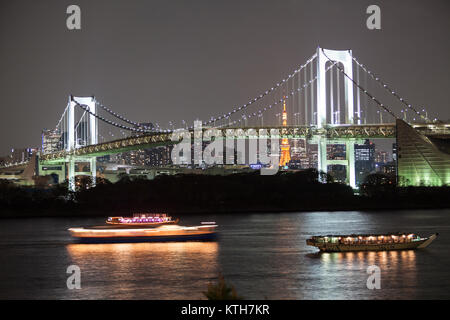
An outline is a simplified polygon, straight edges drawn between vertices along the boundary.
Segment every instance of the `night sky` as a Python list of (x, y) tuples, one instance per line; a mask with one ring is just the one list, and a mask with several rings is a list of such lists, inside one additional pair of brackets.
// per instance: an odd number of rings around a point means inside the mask
[[(66, 105), (68, 95), (95, 95), (104, 105), (138, 122), (158, 122), (162, 125), (173, 119), (182, 120), (206, 119), (245, 103), (271, 86), (309, 58), (319, 46), (332, 49), (351, 49), (358, 60), (367, 65), (414, 105), (427, 106), (430, 117), (449, 120), (450, 68), (450, 0), (398, 0), (394, 1), (336, 0), (322, 1), (314, 0), (235, 0), (219, 1), (215, 0), (87, 1), (35, 1), (0, 0), (0, 79), (1, 107), (0, 130), (0, 155), (5, 155), (13, 148), (39, 146), (41, 129), (54, 128)], [(69, 31), (66, 26), (66, 7), (74, 3), (81, 7), (82, 30)], [(381, 7), (381, 30), (367, 30), (365, 9), (373, 3)]]

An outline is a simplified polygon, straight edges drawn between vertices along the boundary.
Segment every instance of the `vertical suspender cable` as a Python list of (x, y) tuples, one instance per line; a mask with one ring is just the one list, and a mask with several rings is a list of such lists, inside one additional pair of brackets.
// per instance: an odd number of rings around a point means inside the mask
[(87, 119), (88, 126), (87, 133), (87, 143), (90, 144), (91, 138), (91, 128), (90, 119), (89, 115), (86, 115)]
[(340, 74), (339, 69), (336, 68), (336, 72), (337, 95), (337, 112), (336, 123), (339, 124), (340, 124), (341, 114), (341, 109), (340, 86)]
[[(288, 116), (288, 121), (292, 121), (292, 116), (291, 118), (293, 107), (294, 99), (288, 99), (288, 104), (289, 102), (288, 108), (289, 108), (288, 112), (289, 118)], [(293, 80), (292, 78), (292, 82), (290, 86), (288, 82), (288, 89), (287, 91), (289, 95), (290, 92), (290, 88), (292, 84), (292, 91), (293, 89)]]
[(62, 131), (63, 137), (63, 145), (64, 143), (63, 149), (66, 149), (67, 147), (67, 121), (66, 116), (67, 118), (67, 112), (64, 116), (63, 123), (64, 121), (63, 126), (63, 133)]
[(332, 122), (333, 124), (335, 123), (334, 118), (334, 98), (333, 93), (334, 89), (333, 78), (334, 72), (333, 74), (333, 69), (331, 69), (329, 74), (330, 76), (330, 110)]
[[(291, 101), (292, 99), (291, 106), (292, 109), (290, 113), (292, 115), (292, 119), (290, 119), (290, 121), (291, 125), (295, 125), (295, 120), (296, 100), (294, 96), (292, 94)], [(292, 92), (295, 92), (295, 77), (293, 77), (292, 80)]]
[[(361, 124), (361, 118), (360, 120), (361, 115), (360, 108), (360, 91), (356, 86), (357, 98), (357, 111), (358, 117), (357, 124)], [(359, 66), (360, 65), (356, 64), (356, 81), (358, 85), (360, 84), (359, 81)]]
[[(314, 88), (312, 87), (315, 87), (311, 85), (310, 88), (311, 86), (311, 122), (310, 122), (312, 126), (314, 123)], [(310, 67), (310, 76), (312, 80), (313, 78), (313, 62), (312, 60)]]
[[(368, 102), (369, 105), (367, 115), (367, 122), (368, 124), (373, 123), (372, 117), (372, 113), (373, 105), (372, 99), (369, 99)], [(372, 93), (373, 96), (375, 96), (373, 92), (372, 83), (368, 77), (367, 90), (367, 91)]]
[[(305, 126), (309, 125), (308, 124), (308, 94), (307, 90), (304, 90), (304, 112)], [(304, 78), (305, 84), (308, 83), (307, 78), (307, 68), (305, 68), (304, 71)]]
[(85, 126), (84, 125), (85, 129), (85, 138), (84, 145), (87, 145), (87, 137), (88, 129), (89, 123), (88, 125), (87, 119), (86, 112), (84, 118)]
[[(364, 118), (364, 124), (368, 123), (367, 122), (368, 110), (369, 110), (368, 103), (368, 98), (366, 94), (365, 97), (365, 101)], [(367, 88), (367, 84), (368, 80), (367, 77), (367, 73), (363, 73), (365, 74), (364, 78), (364, 88)]]
[(300, 91), (298, 96), (298, 121), (297, 125), (300, 125), (301, 121), (301, 103), (301, 98), (302, 92), (300, 90), (301, 86), (301, 75), (302, 74), (298, 73), (298, 90)]
[[(287, 100), (291, 100), (290, 102), (290, 106), (288, 115), (289, 113), (288, 122), (289, 120), (292, 125), (293, 114), (294, 108), (294, 104), (295, 100), (293, 99), (289, 99)], [(294, 89), (294, 78), (292, 78), (291, 85), (289, 86), (288, 87), (288, 93), (290, 93), (290, 87), (292, 86), (292, 92)]]

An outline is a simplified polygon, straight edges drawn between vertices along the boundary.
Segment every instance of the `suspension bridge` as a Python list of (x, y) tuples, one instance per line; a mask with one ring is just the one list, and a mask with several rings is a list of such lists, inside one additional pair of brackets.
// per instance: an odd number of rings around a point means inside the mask
[[(317, 168), (326, 173), (330, 165), (342, 165), (346, 167), (347, 183), (356, 189), (354, 145), (363, 143), (365, 139), (396, 139), (399, 152), (398, 175), (406, 185), (445, 185), (450, 183), (450, 159), (447, 144), (450, 133), (450, 125), (429, 117), (427, 109), (412, 105), (389, 85), (365, 66), (353, 55), (351, 50), (328, 50), (319, 47), (313, 55), (286, 77), (246, 103), (202, 122), (203, 130), (216, 127), (225, 137), (230, 130), (249, 129), (279, 129), (280, 138), (303, 139), (317, 146)], [(194, 132), (194, 126), (188, 126), (184, 119), (179, 124), (174, 120), (164, 127), (155, 122), (149, 123), (133, 121), (97, 101), (95, 97), (78, 97), (70, 96), (67, 105), (54, 130), (58, 142), (56, 147), (49, 151), (42, 151), (38, 158), (38, 166), (60, 164), (68, 167), (67, 174), (70, 189), (74, 190), (75, 166), (76, 162), (89, 162), (94, 185), (96, 174), (96, 157), (133, 150), (149, 148), (174, 143), (171, 139), (172, 134), (178, 127)], [(330, 160), (327, 156), (327, 146), (333, 144), (345, 144), (346, 160)], [(281, 107), (285, 103), (289, 121), (284, 126), (280, 126)]]

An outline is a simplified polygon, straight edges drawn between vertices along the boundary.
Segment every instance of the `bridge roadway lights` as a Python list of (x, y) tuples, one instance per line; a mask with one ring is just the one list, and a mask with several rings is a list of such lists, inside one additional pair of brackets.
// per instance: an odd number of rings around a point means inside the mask
[[(94, 146), (81, 147), (75, 150), (65, 151), (65, 150), (43, 155), (39, 159), (42, 164), (51, 164), (63, 162), (66, 157), (73, 156), (103, 156), (109, 154), (115, 154), (132, 150), (152, 147), (164, 145), (173, 144), (170, 138), (171, 133), (158, 133), (123, 139), (97, 144)], [(277, 129), (281, 131), (282, 135), (290, 139), (295, 138), (305, 138), (310, 139), (314, 136), (320, 135), (335, 139), (357, 138), (361, 139), (378, 138), (395, 138), (395, 124), (391, 124), (373, 125), (341, 125), (329, 126), (318, 129), (314, 127), (297, 126), (284, 128), (277, 126), (258, 127), (254, 129), (265, 129), (269, 131), (272, 129)], [(224, 137), (228, 138), (226, 130), (239, 128), (221, 128)]]

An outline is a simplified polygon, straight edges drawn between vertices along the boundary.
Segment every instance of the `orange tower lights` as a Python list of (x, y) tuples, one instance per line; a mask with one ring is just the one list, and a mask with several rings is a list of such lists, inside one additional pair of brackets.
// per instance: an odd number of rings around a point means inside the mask
[[(290, 152), (290, 147), (289, 143), (288, 138), (283, 138), (282, 141), (280, 149), (281, 149), (281, 155), (279, 163), (279, 166), (283, 167), (287, 165), (291, 159)], [(283, 104), (282, 123), (283, 127), (287, 127), (287, 119), (286, 104), (284, 99)]]

